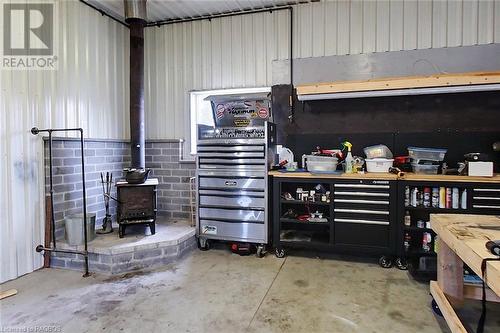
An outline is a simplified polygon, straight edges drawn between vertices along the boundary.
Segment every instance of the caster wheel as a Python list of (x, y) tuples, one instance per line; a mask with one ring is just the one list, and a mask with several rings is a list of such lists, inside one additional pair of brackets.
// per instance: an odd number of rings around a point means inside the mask
[(401, 258), (397, 258), (395, 261), (395, 264), (398, 269), (403, 270), (407, 270), (408, 268), (408, 264), (406, 260)]
[(256, 252), (256, 256), (259, 258), (263, 258), (266, 254), (265, 246), (261, 245), (260, 245), (258, 246), (257, 247)]
[(203, 238), (199, 238), (198, 241), (198, 247), (201, 251), (205, 251), (209, 250), (210, 246), (210, 244), (208, 240)]
[(381, 256), (379, 260), (379, 265), (384, 268), (391, 268), (393, 264), (391, 259), (385, 256)]
[(284, 258), (286, 255), (285, 249), (281, 248), (276, 248), (275, 250), (275, 254), (277, 258)]
[(443, 317), (443, 315), (440, 309), (439, 308), (439, 307), (434, 299), (432, 299), (431, 304), (432, 311), (437, 315), (441, 317)]

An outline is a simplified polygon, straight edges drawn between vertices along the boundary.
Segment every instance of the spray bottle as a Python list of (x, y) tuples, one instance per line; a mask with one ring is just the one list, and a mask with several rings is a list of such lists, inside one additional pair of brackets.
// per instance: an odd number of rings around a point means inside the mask
[(352, 145), (349, 141), (345, 141), (343, 144), (345, 148), (346, 146), (348, 151), (345, 160), (345, 173), (353, 173), (353, 162), (354, 160), (351, 151)]

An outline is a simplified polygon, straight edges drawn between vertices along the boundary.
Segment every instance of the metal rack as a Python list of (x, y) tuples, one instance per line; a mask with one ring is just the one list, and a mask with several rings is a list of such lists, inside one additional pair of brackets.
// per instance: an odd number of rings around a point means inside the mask
[[(84, 257), (84, 277), (89, 276), (88, 247), (87, 222), (86, 186), (85, 177), (84, 145), (83, 128), (46, 129), (40, 129), (33, 127), (30, 132), (34, 135), (46, 132), (49, 136), (48, 140), (49, 160), (49, 184), (50, 206), (50, 213), (52, 236), (52, 247), (47, 247), (39, 244), (36, 248), (37, 252), (49, 252), (70, 253), (80, 255)], [(80, 139), (82, 183), (83, 205), (83, 219), (84, 241), (84, 251), (58, 249), (56, 245), (55, 224), (54, 202), (53, 197), (54, 192), (53, 187), (53, 171), (52, 150), (53, 138), (52, 134), (55, 132), (76, 132), (80, 133)]]

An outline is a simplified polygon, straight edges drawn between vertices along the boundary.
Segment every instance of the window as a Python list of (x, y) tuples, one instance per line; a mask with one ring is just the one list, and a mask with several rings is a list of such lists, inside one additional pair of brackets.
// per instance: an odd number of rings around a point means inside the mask
[(190, 106), (189, 127), (188, 131), (189, 135), (184, 145), (182, 160), (187, 161), (193, 161), (196, 154), (197, 132), (197, 124), (213, 125), (211, 106), (210, 102), (203, 100), (207, 97), (213, 95), (242, 94), (268, 92), (272, 91), (270, 87), (262, 87), (260, 88), (247, 88), (225, 89), (214, 90), (192, 91), (190, 93)]

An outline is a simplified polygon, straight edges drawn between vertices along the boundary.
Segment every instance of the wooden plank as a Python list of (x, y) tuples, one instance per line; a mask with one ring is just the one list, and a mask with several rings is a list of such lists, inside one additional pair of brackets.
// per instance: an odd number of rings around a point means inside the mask
[(2, 299), (16, 295), (18, 291), (15, 289), (9, 289), (11, 290), (1, 291), (0, 294), (0, 300)]
[(436, 281), (430, 281), (430, 291), (449, 327), (452, 333), (467, 333), (466, 329), (465, 329), (460, 320), (456, 314), (448, 300)]
[(424, 181), (441, 182), (456, 182), (465, 183), (469, 182), (480, 183), (500, 183), (500, 175), (496, 175), (492, 177), (456, 176), (452, 175), (428, 175), (407, 173), (403, 176), (398, 178), (395, 174), (385, 173), (346, 174), (342, 173), (336, 174), (314, 174), (307, 172), (290, 172), (270, 171), (269, 175), (276, 177), (295, 178), (321, 178), (344, 179), (365, 179), (388, 180)]
[(461, 306), (463, 302), (463, 262), (439, 237), (438, 242), (437, 265), (437, 282), (440, 288), (454, 306)]
[(297, 85), (297, 93), (300, 95), (350, 92), (371, 91), (416, 88), (426, 88), (452, 86), (487, 84), (500, 83), (500, 72), (470, 72), (468, 73), (442, 74), (427, 76), (391, 77), (366, 80), (341, 81), (308, 85)]
[[(464, 284), (463, 291), (463, 297), (467, 299), (482, 300), (482, 285), (468, 284)], [(490, 302), (500, 302), (500, 296), (497, 296), (490, 288), (486, 288), (486, 300)]]
[(338, 179), (363, 179), (386, 180), (396, 180), (397, 176), (393, 174), (387, 173), (376, 173), (354, 174), (347, 174), (343, 173), (337, 174), (314, 174), (307, 172), (286, 172), (272, 171), (267, 174), (274, 177), (291, 178), (302, 178), (309, 179), (313, 178)]
[[(483, 259), (488, 258), (496, 258), (485, 248), (485, 243), (489, 240), (495, 240), (500, 239), (500, 216), (475, 215), (457, 214), (430, 214), (431, 228), (438, 234), (440, 240), (446, 243), (451, 250), (461, 258), (463, 262), (473, 270), (477, 274), (481, 277), (481, 264)], [(500, 296), (500, 261), (488, 261), (486, 267), (486, 273), (485, 282), (496, 295)]]

